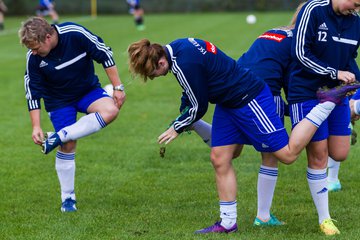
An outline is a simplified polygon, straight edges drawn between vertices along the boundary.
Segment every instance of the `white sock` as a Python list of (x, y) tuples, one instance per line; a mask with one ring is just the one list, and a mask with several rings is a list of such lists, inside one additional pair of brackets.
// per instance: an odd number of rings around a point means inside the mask
[(339, 180), (338, 177), (339, 170), (340, 166), (340, 162), (334, 160), (330, 157), (328, 157), (328, 179), (327, 177), (328, 182), (337, 182)]
[(60, 139), (63, 143), (72, 140), (76, 140), (94, 133), (105, 127), (106, 125), (105, 121), (103, 119), (100, 114), (96, 112), (97, 113), (92, 113), (82, 117), (75, 123), (62, 129), (58, 132)]
[(306, 116), (306, 118), (312, 122), (316, 127), (319, 127), (322, 123), (323, 121), (327, 119), (327, 118), (335, 107), (336, 105), (335, 103), (331, 102), (323, 102), (325, 103), (320, 103), (318, 104), (314, 107), (312, 109)]
[(328, 203), (328, 191), (326, 187), (327, 183), (326, 168), (325, 169), (317, 170), (308, 168), (307, 171), (307, 177), (308, 183), (312, 197), (318, 213), (319, 220), (319, 224), (323, 222), (326, 219), (330, 218)]
[(360, 115), (360, 100), (355, 100), (354, 105), (354, 112), (356, 115)]
[(200, 136), (207, 145), (211, 147), (211, 133), (212, 125), (206, 122), (201, 119), (196, 122), (192, 124), (192, 127), (196, 133)]
[(272, 203), (274, 193), (277, 180), (278, 172), (278, 168), (269, 167), (262, 165), (261, 166), (258, 174), (258, 178), (257, 191), (258, 195), (257, 199), (258, 203), (257, 216), (258, 217), (262, 220), (266, 220), (270, 218), (270, 210)]
[(235, 225), (237, 218), (237, 201), (229, 201), (231, 202), (221, 201), (220, 199), (220, 210), (221, 226), (222, 226), (227, 229), (229, 229)]
[(61, 189), (61, 197), (63, 203), (65, 199), (70, 197), (75, 200), (74, 184), (75, 178), (75, 153), (65, 153), (58, 151), (57, 152), (56, 157), (56, 161), (55, 166), (59, 180)]

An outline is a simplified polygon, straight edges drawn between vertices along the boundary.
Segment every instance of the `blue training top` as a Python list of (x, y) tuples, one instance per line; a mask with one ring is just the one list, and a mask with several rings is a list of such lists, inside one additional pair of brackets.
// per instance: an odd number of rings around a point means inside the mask
[(248, 68), (258, 76), (264, 80), (269, 86), (271, 91), (274, 96), (281, 96), (281, 90), (283, 87), (286, 95), (287, 91), (292, 60), (291, 53), (291, 46), (293, 35), (292, 30), (288, 27), (284, 27), (282, 28), (276, 28), (265, 32), (256, 39), (248, 50), (238, 59), (237, 63), (246, 68)]
[(338, 70), (349, 71), (355, 74), (357, 79), (360, 80), (360, 76), (359, 69), (355, 60), (360, 40), (360, 18), (356, 13), (349, 15), (337, 15), (333, 9), (330, 0), (313, 0), (307, 2), (300, 11), (297, 20), (292, 47), (292, 54), (297, 62), (292, 74), (289, 86), (289, 93), (288, 102), (295, 103), (316, 99), (316, 92), (319, 87), (326, 86), (331, 88), (340, 84), (337, 78)]
[(53, 1), (54, 0), (39, 0), (39, 4), (40, 6), (48, 8), (49, 6)]
[(53, 25), (58, 33), (58, 43), (56, 47), (50, 51), (46, 57), (42, 57), (38, 55), (32, 55), (31, 49), (27, 52), (27, 58), (26, 71), (24, 76), (25, 84), (26, 98), (28, 102), (28, 110), (40, 109), (40, 99), (43, 98), (46, 110), (49, 112), (75, 103), (90, 91), (95, 88), (100, 87), (99, 78), (95, 75), (93, 60), (103, 65), (104, 68), (113, 67), (115, 63), (112, 57), (112, 50), (104, 44), (102, 39), (81, 26), (73, 23), (63, 23), (59, 25)]
[(185, 110), (174, 122), (174, 128), (179, 134), (186, 127), (198, 120), (206, 113), (208, 106), (208, 102), (221, 105), (228, 108), (239, 108), (244, 106), (260, 93), (266, 83), (250, 72), (249, 69), (242, 68), (236, 61), (225, 54), (213, 44), (207, 41), (191, 38), (185, 39), (179, 39), (172, 42), (166, 46), (167, 58), (169, 62), (169, 67), (183, 89), (182, 105)]

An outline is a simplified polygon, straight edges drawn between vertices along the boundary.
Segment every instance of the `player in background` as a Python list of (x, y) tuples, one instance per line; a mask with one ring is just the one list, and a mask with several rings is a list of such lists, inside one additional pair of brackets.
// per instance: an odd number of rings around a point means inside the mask
[[(75, 176), (75, 162), (76, 140), (99, 131), (115, 120), (121, 107), (125, 100), (124, 88), (118, 75), (118, 71), (112, 56), (112, 50), (106, 46), (101, 38), (93, 34), (85, 28), (75, 23), (65, 23), (57, 25), (51, 25), (44, 19), (40, 17), (32, 17), (23, 23), (19, 31), (20, 42), (29, 49), (26, 60), (25, 85), (26, 97), (32, 125), (32, 138), (34, 143), (42, 146), (42, 152), (46, 154), (58, 147), (55, 162), (55, 166), (60, 183), (62, 204), (61, 211), (66, 212), (76, 211), (76, 202), (74, 182)], [(113, 98), (109, 97), (101, 87), (99, 80), (95, 74), (93, 60), (103, 65), (105, 71), (114, 88)], [(41, 127), (40, 116), (41, 110), (40, 99), (44, 100), (45, 107), (56, 132), (44, 134)], [(77, 111), (86, 114), (77, 121)]]
[(141, 31), (145, 30), (144, 19), (144, 11), (142, 7), (140, 5), (140, 0), (127, 0), (127, 3), (129, 7), (129, 13), (133, 15), (136, 28), (137, 28), (137, 30)]
[(2, 0), (0, 0), (0, 31), (3, 31), (4, 29), (4, 15), (6, 11), (7, 13), (7, 9), (8, 10), (6, 5), (5, 4)]
[(39, 4), (36, 11), (37, 16), (41, 17), (50, 16), (52, 20), (53, 24), (58, 24), (59, 20), (59, 17), (57, 12), (55, 9), (55, 2), (52, 0), (39, 0)]
[(311, 111), (303, 121), (294, 128), (289, 139), (287, 132), (275, 111), (276, 107), (270, 90), (263, 80), (252, 74), (250, 70), (242, 67), (211, 43), (200, 39), (188, 38), (184, 39), (178, 39), (164, 46), (156, 43), (151, 44), (149, 40), (143, 39), (130, 45), (128, 49), (130, 70), (134, 75), (138, 75), (146, 81), (160, 76), (164, 76), (171, 70), (188, 98), (188, 109), (174, 121), (173, 125), (158, 137), (159, 144), (168, 144), (178, 136), (187, 127), (201, 118), (206, 113), (209, 102), (216, 104), (212, 125), (212, 139), (211, 160), (215, 170), (217, 187), (220, 200), (220, 221), (209, 227), (196, 231), (196, 233), (228, 233), (237, 231), (237, 189), (236, 176), (232, 163), (232, 159), (240, 155), (244, 144), (253, 145), (259, 152), (271, 152), (283, 163), (289, 164), (295, 161), (323, 121), (327, 118), (338, 101), (344, 96), (347, 91), (357, 89), (360, 85), (346, 86), (328, 91), (319, 91), (320, 103)]
[[(347, 84), (356, 80), (355, 75), (358, 70), (355, 60), (360, 39), (360, 19), (356, 12), (360, 10), (360, 0), (335, 0), (329, 1), (313, 0), (307, 2), (300, 11), (296, 24), (292, 52), (297, 63), (290, 79), (288, 97), (292, 123), (295, 127), (318, 102), (316, 98), (316, 92), (319, 87), (325, 86), (332, 88), (342, 83)], [(342, 104), (337, 106), (326, 121), (320, 127), (306, 148), (308, 160), (307, 178), (311, 194), (316, 207), (321, 231), (328, 235), (333, 235), (341, 233), (333, 222), (329, 214), (327, 182), (327, 161), (329, 156), (338, 161), (342, 161), (346, 159), (350, 146), (349, 137), (351, 133), (350, 124), (350, 115), (348, 98), (344, 97)]]

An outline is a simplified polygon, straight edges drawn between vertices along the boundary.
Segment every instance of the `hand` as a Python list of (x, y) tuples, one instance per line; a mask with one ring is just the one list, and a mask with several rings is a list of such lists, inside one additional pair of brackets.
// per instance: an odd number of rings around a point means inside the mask
[(352, 83), (356, 81), (355, 76), (353, 73), (346, 71), (344, 71), (338, 70), (338, 77), (337, 75), (338, 80), (339, 80), (345, 83), (346, 84)]
[(42, 144), (44, 139), (44, 135), (42, 129), (39, 127), (34, 127), (33, 130), (32, 134), (32, 138), (35, 144), (40, 145)]
[(126, 99), (126, 96), (125, 91), (120, 91), (114, 90), (113, 94), (113, 98), (116, 106), (120, 109), (124, 103)]
[(168, 129), (158, 137), (158, 143), (161, 144), (163, 143), (167, 144), (169, 143), (179, 135), (175, 130), (173, 126), (172, 126)]

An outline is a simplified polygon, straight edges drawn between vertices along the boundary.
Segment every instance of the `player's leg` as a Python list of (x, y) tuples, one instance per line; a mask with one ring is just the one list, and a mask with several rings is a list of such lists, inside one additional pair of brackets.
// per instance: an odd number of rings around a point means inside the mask
[(56, 147), (71, 140), (76, 140), (94, 133), (100, 130), (105, 127), (117, 117), (119, 110), (114, 103), (113, 99), (109, 97), (102, 88), (97, 88), (88, 94), (79, 101), (77, 105), (77, 109), (81, 112), (87, 112), (88, 114), (82, 117), (75, 123), (64, 128), (60, 130), (56, 133), (51, 135), (43, 144), (43, 152), (46, 154), (53, 150)]
[(329, 133), (330, 135), (328, 139), (329, 155), (330, 155), (328, 165), (328, 184), (327, 186), (329, 191), (337, 191), (341, 190), (341, 185), (338, 176), (340, 166), (340, 162), (346, 160), (347, 156), (350, 149), (350, 136), (352, 133), (352, 126), (350, 122), (350, 108), (346, 100), (343, 105), (337, 107), (329, 117)]
[(0, 31), (4, 30), (4, 14), (2, 10), (0, 8)]
[(272, 153), (261, 153), (262, 157), (262, 163), (258, 174), (257, 191), (257, 215), (254, 221), (253, 226), (273, 226), (282, 225), (285, 223), (278, 220), (270, 211), (271, 207), (278, 176), (278, 159), (275, 158)]
[(328, 157), (328, 166), (327, 172), (328, 170), (327, 184), (327, 188), (329, 192), (336, 192), (341, 190), (341, 184), (339, 178), (340, 162), (338, 161), (336, 161), (330, 157)]
[(58, 24), (59, 22), (59, 17), (57, 12), (53, 9), (49, 11), (49, 16), (51, 17), (53, 25), (54, 24)]
[(192, 124), (188, 129), (190, 130), (194, 130), (203, 140), (210, 148), (211, 146), (211, 128), (212, 128), (211, 124), (208, 123), (201, 119)]
[(144, 19), (144, 12), (142, 8), (138, 5), (136, 6), (135, 6), (133, 14), (134, 15), (134, 19), (137, 30), (141, 31), (145, 30)]
[(197, 231), (194, 233), (200, 233), (200, 234), (216, 232), (217, 233), (228, 233), (237, 231), (237, 203), (236, 198), (237, 188), (236, 175), (234, 169), (232, 165), (232, 161), (235, 151), (239, 151), (239, 147), (241, 150), (243, 145), (232, 144), (234, 145), (213, 147), (211, 153), (211, 158), (213, 166), (215, 170), (217, 188), (219, 197), (220, 215), (221, 221), (217, 222), (213, 225)]
[[(352, 92), (359, 88), (360, 86), (357, 82), (356, 84), (339, 86), (339, 87), (327, 90), (322, 90), (317, 92), (317, 96), (320, 103), (313, 107), (306, 117), (296, 124), (291, 133), (288, 145), (273, 154), (281, 161), (286, 164), (290, 164), (296, 160), (300, 153), (310, 141), (320, 125), (325, 121), (337, 104), (342, 104), (343, 100), (348, 92)], [(290, 113), (294, 116), (296, 116), (295, 112)]]
[(227, 111), (222, 107), (217, 105), (213, 116), (212, 137), (212, 142), (211, 159), (215, 171), (217, 188), (219, 197), (220, 215), (221, 221), (217, 222), (213, 225), (209, 227), (196, 231), (196, 233), (211, 233), (209, 232), (227, 233), (237, 231), (237, 202), (236, 197), (237, 187), (235, 171), (232, 165), (232, 159), (240, 154), (243, 146), (239, 144), (234, 144), (238, 142), (241, 143), (238, 128), (232, 122)]
[[(253, 224), (255, 226), (275, 226), (282, 225), (285, 223), (278, 220), (270, 211), (278, 176), (278, 159), (275, 158), (272, 153), (266, 153), (261, 153), (262, 159), (262, 163), (260, 167), (258, 175), (257, 192), (257, 214)], [(276, 112), (284, 126), (285, 103), (281, 96), (274, 96), (274, 101), (276, 108)]]
[[(61, 211), (66, 212), (71, 212), (76, 211), (76, 205), (75, 207), (76, 200), (74, 188), (75, 174), (75, 155), (76, 141), (71, 141), (61, 145), (58, 150), (56, 154), (55, 163), (55, 167), (58, 177), (60, 185), (61, 193), (61, 198), (62, 202)], [(50, 119), (53, 125), (56, 132), (63, 128), (76, 122), (76, 118), (77, 112), (74, 107), (69, 106), (49, 113)]]
[(63, 144), (57, 152), (56, 155), (55, 167), (57, 172), (61, 190), (61, 198), (62, 202), (61, 211), (64, 212), (73, 212), (77, 210), (76, 206), (75, 185), (75, 155), (76, 141), (70, 141)]

